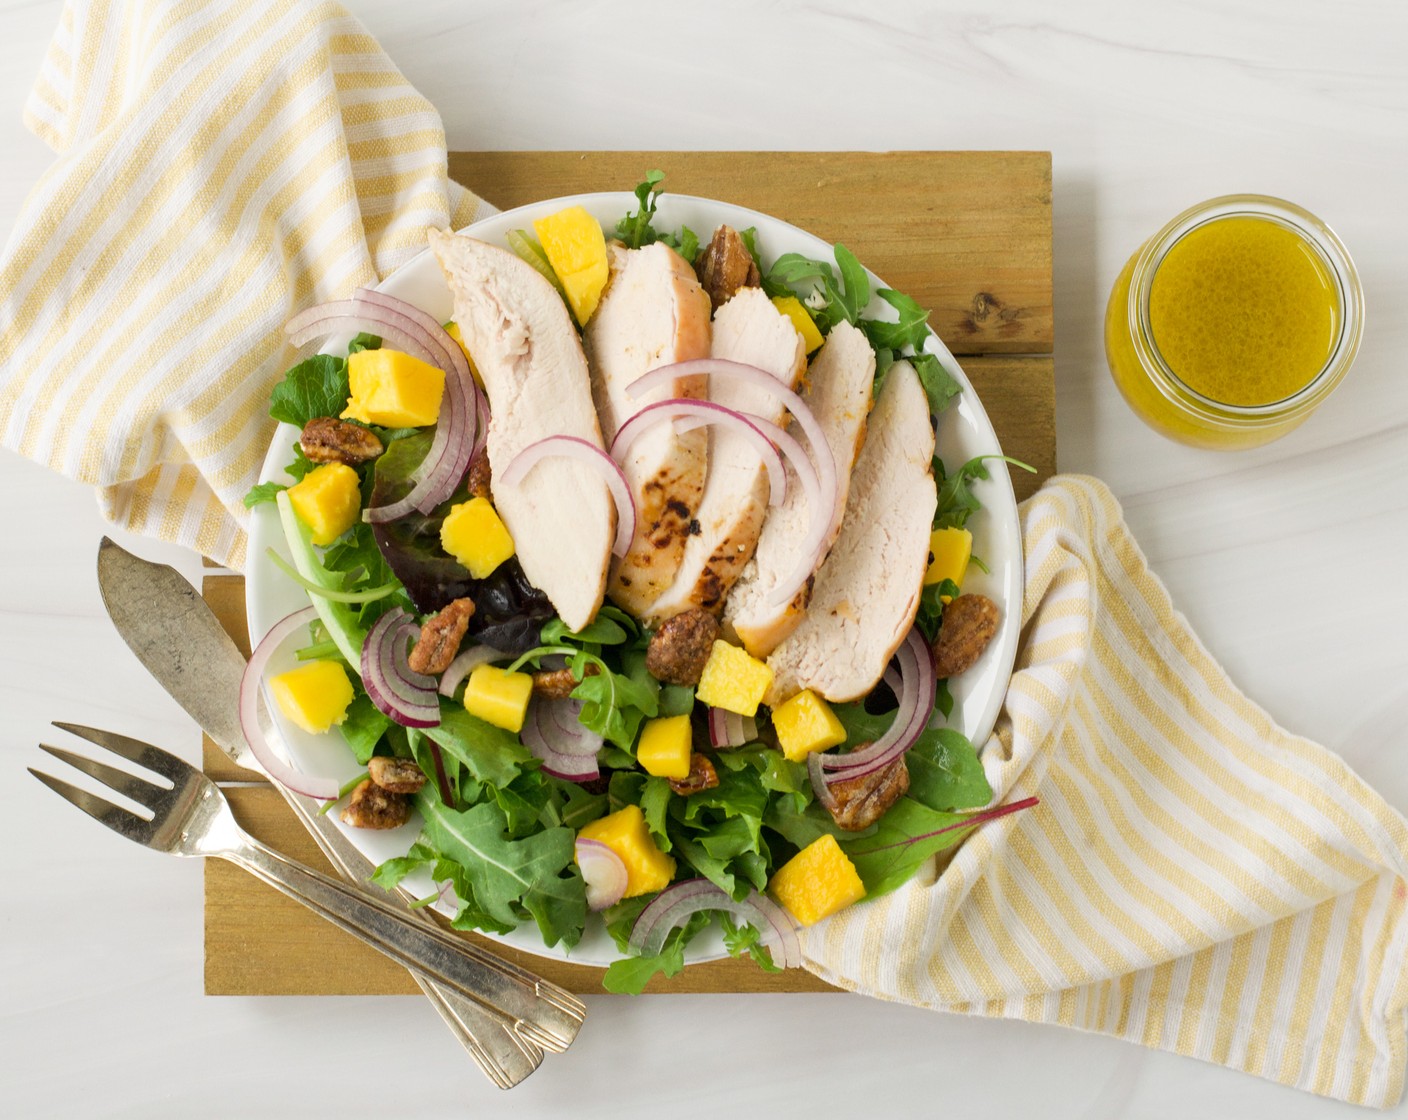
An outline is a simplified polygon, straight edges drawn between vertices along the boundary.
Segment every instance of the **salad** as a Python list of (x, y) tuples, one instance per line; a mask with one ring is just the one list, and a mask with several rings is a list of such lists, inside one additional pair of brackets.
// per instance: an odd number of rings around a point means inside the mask
[[(604, 980), (609, 991), (640, 991), (653, 975), (679, 972), (689, 943), (708, 926), (721, 928), (724, 947), (769, 969), (801, 963), (796, 927), (893, 889), (983, 821), (1029, 803), (979, 812), (993, 797), (971, 742), (943, 723), (952, 709), (947, 683), (976, 659), (996, 625), (992, 603), (962, 591), (967, 521), (980, 514), (972, 483), (989, 475), (989, 461), (923, 463), (921, 584), (900, 604), (904, 625), (858, 696), (837, 698), (852, 684), (806, 679), (807, 627), (859, 533), (849, 524), (871, 456), (902, 380), (923, 404), (925, 430), (960, 390), (937, 356), (924, 351), (928, 313), (896, 291), (874, 292), (895, 314), (872, 320), (869, 275), (840, 244), (833, 263), (788, 253), (770, 262), (754, 231), (720, 228), (705, 245), (693, 230), (655, 228), (660, 175), (653, 171), (614, 230), (610, 273), (547, 227), (510, 233), (509, 247), (554, 289), (557, 311), (585, 341), (595, 364), (625, 257), (658, 244), (678, 283), (707, 293), (704, 318), (746, 293), (803, 354), (802, 375), (851, 337), (865, 353), (871, 431), (857, 453), (828, 455), (816, 377), (802, 380), (785, 409), (802, 440), (751, 410), (724, 417), (715, 432), (738, 437), (741, 419), (767, 437), (758, 447), (762, 533), (794, 516), (805, 562), (785, 565), (759, 600), (782, 608), (765, 640), (744, 627), (733, 605), (765, 560), (767, 536), (716, 599), (655, 616), (619, 581), (637, 543), (660, 522), (626, 474), (573, 449), (572, 470), (601, 480), (611, 497), (601, 521), (613, 581), (588, 613), (542, 571), (526, 526), (507, 501), (511, 480), (565, 459), (561, 443), (545, 437), (489, 472), (496, 372), (471, 322), (443, 324), (380, 292), (304, 312), (289, 325), (296, 342), (359, 327), (345, 354), (318, 354), (295, 365), (271, 394), (271, 415), (297, 429), (283, 481), (255, 486), (246, 504), (275, 503), (284, 541), (269, 557), (311, 600), (271, 629), (252, 658), (243, 699), (247, 733), (273, 777), (336, 808), (356, 827), (392, 827), (419, 820), (417, 841), (379, 867), (374, 880), (387, 888), (423, 872), (439, 887), (423, 901), (453, 908), (455, 927), (500, 934), (534, 924), (545, 945), (571, 950), (597, 910), (621, 953)], [(289, 722), (345, 743), (361, 770), (346, 786), (298, 772), (258, 737), (260, 683)], [(672, 395), (653, 435), (689, 441), (691, 418)], [(681, 519), (680, 561), (701, 533), (697, 517)], [(276, 652), (296, 647), (296, 669), (268, 676)], [(697, 586), (720, 584), (707, 562)], [(557, 542), (570, 557), (584, 533)], [(620, 434), (610, 452), (626, 465)]]

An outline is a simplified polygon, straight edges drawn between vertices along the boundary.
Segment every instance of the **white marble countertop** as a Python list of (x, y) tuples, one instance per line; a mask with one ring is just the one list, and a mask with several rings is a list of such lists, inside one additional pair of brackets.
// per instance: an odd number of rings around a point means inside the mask
[[(1059, 466), (1102, 476), (1116, 491), (1156, 571), (1229, 674), (1282, 724), (1338, 750), (1398, 808), (1408, 810), (1408, 579), (1408, 380), (1399, 357), (1408, 347), (1408, 7), (1399, 0), (1127, 3), (1122, 0), (1015, 1), (994, 7), (892, 0), (669, 4), (356, 0), (348, 4), (443, 115), (452, 148), (1027, 148), (1053, 151)], [(92, 566), (103, 524), (87, 489), (0, 452), (0, 759), (10, 791), (0, 823), (8, 902), (0, 916), (0, 1116), (467, 1116), (828, 1115), (962, 1116), (1121, 1117), (1335, 1117), (1352, 1109), (1215, 1067), (1065, 1030), (951, 1017), (841, 995), (594, 998), (581, 1040), (507, 1097), (489, 1087), (420, 999), (205, 998), (202, 994), (201, 869), (110, 841), (24, 775), (51, 718), (118, 728), (198, 757), (197, 731), (128, 654), (101, 611)], [(1358, 364), (1336, 396), (1300, 431), (1260, 451), (1223, 455), (1179, 448), (1141, 427), (1116, 394), (1104, 366), (1100, 329), (1106, 293), (1128, 253), (1172, 214), (1203, 198), (1243, 190), (1297, 200), (1333, 225), (1356, 257), (1367, 298), (1367, 330)], [(18, 121), (23, 100), (60, 13), (60, 3), (0, 0), (0, 229), (8, 231), (49, 153)], [(138, 541), (139, 550), (195, 571), (193, 558)], [(382, 1086), (367, 1068), (395, 1069)]]

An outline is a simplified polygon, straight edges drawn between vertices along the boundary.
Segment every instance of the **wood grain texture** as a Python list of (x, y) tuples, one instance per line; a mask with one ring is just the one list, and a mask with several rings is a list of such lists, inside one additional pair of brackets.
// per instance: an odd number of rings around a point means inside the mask
[[(936, 325), (976, 388), (1005, 452), (1036, 467), (1038, 473), (1012, 472), (1018, 501), (1056, 471), (1053, 362), (1051, 356), (1050, 159), (1047, 153), (500, 153), (451, 153), (451, 173), (503, 208), (554, 195), (622, 187), (647, 167), (664, 167), (674, 190), (723, 198), (775, 214), (829, 239), (845, 241), (880, 276), (936, 310)], [(404, 970), (238, 869), (212, 859), (205, 870), (205, 987), (209, 994), (412, 994), (419, 991)], [(802, 969), (769, 976), (750, 963), (729, 960), (689, 966), (678, 978), (653, 981), (649, 992), (791, 992), (832, 990)], [(326, 870), (322, 855), (273, 790), (256, 784), (226, 790), (238, 816), (251, 833), (280, 850)], [(249, 652), (242, 578), (214, 573), (204, 578), (204, 595), (242, 651)], [(532, 956), (468, 935), (575, 992), (600, 993), (600, 970)], [(222, 783), (259, 783), (259, 776), (237, 767), (206, 739), (206, 772)], [(977, 292), (987, 301), (982, 315), (972, 311)], [(915, 222), (914, 214), (930, 214), (931, 222)]]
[(930, 323), (956, 355), (1051, 352), (1053, 344), (1051, 192), (1051, 160), (1048, 152), (463, 152), (450, 154), (449, 174), (503, 210), (561, 194), (632, 189), (649, 168), (666, 171), (665, 187), (677, 193), (705, 196), (756, 209), (789, 222), (828, 241), (845, 243), (878, 276), (934, 312)]

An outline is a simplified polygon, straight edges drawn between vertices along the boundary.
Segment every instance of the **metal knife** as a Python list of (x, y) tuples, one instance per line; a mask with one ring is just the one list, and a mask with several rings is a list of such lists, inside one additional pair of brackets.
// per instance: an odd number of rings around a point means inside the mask
[[(144, 666), (217, 745), (242, 768), (261, 770), (240, 729), (237, 696), (246, 661), (203, 599), (173, 567), (140, 559), (104, 536), (98, 552), (98, 582), (106, 608), (116, 628)], [(477, 1003), (416, 976), (437, 1011), (493, 1082), (503, 1089), (518, 1084), (540, 1065), (545, 1048), (559, 1052), (572, 1042), (585, 1016), (585, 1005), (569, 992), (467, 943), (466, 947), (484, 966), (484, 999)], [(321, 805), (272, 782), (329, 859), (347, 879), (363, 885), (374, 868), (330, 818), (319, 813)], [(430, 914), (418, 909), (411, 912), (432, 925)]]

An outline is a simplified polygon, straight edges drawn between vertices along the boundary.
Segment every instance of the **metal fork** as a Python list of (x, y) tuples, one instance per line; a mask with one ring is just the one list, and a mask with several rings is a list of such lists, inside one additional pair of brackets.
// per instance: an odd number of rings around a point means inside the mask
[[(151, 820), (59, 779), (29, 768), (32, 775), (93, 818), (129, 839), (167, 854), (226, 858), (275, 888), (305, 904), (338, 927), (367, 942), (413, 972), (480, 1002), (499, 985), (491, 970), (468, 951), (466, 944), (435, 927), (420, 925), (403, 910), (283, 856), (244, 833), (220, 788), (203, 773), (170, 753), (130, 737), (84, 726), (58, 722), (54, 725), (123, 757), (165, 783), (158, 783), (76, 753), (41, 743), (40, 748), (152, 812)], [(559, 1052), (571, 1043), (583, 1021), (581, 1002), (563, 992), (563, 999), (544, 998), (535, 1008), (531, 1042)]]

